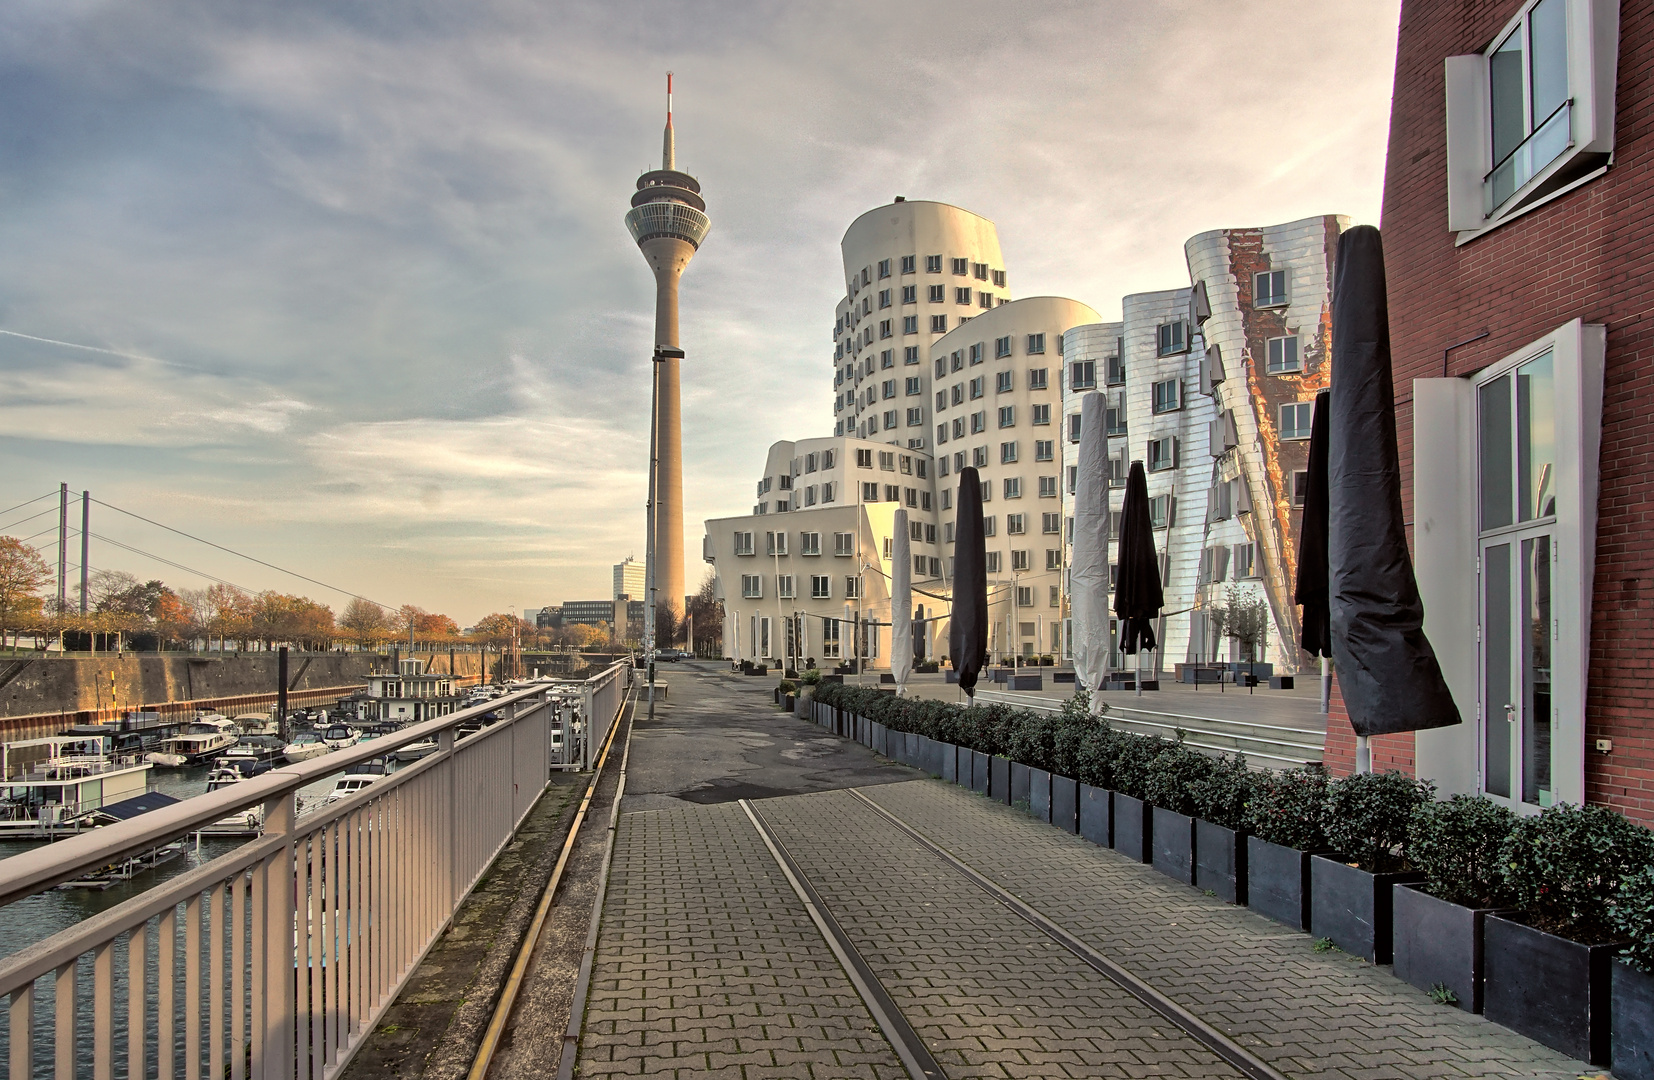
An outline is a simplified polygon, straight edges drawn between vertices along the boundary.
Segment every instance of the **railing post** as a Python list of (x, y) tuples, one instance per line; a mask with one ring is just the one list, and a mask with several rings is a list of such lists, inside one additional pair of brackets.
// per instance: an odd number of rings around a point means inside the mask
[(269, 1080), (283, 1080), (294, 1075), (295, 1003), (295, 978), (296, 964), (294, 935), (295, 901), (294, 845), (292, 841), (296, 819), (296, 795), (290, 791), (264, 803), (264, 831), (267, 836), (284, 836), (288, 842), (263, 863), (265, 918), (263, 942), (265, 948), (263, 1010), (264, 1037), (262, 1042), (263, 1076)]
[(444, 892), (446, 911), (452, 914), (457, 904), (459, 875), (457, 865), (459, 847), (457, 803), (457, 763), (455, 757), (456, 727), (450, 726), (438, 734), (438, 753), (442, 757), (445, 776), (444, 790), (443, 823), (440, 827), (446, 832), (446, 852), (443, 860), (445, 877)]

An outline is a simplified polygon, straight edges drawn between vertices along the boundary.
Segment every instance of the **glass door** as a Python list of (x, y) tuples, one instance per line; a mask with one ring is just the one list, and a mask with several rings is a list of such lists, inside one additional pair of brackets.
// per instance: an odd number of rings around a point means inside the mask
[(1557, 719), (1552, 699), (1552, 655), (1559, 628), (1552, 604), (1553, 569), (1557, 558), (1553, 356), (1549, 351), (1485, 382), (1478, 389), (1480, 632), (1481, 678), (1478, 724), (1481, 748), (1481, 787), (1484, 792), (1519, 807), (1545, 807), (1553, 802), (1553, 732)]

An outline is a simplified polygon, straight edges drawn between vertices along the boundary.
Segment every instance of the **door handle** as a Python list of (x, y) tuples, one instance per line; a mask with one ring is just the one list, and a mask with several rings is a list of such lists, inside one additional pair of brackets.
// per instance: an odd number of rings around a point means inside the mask
[(1506, 714), (1505, 719), (1509, 722), (1514, 722), (1516, 707), (1510, 703), (1505, 703), (1504, 708)]

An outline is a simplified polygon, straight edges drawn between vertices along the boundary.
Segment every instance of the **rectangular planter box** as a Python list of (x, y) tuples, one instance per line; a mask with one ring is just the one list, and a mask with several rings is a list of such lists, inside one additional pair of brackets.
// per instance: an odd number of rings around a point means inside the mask
[(1009, 689), (1021, 691), (1040, 691), (1043, 687), (1043, 679), (1040, 673), (1024, 674), (1020, 673), (1012, 675), (1009, 680)]
[(1152, 820), (1151, 839), (1152, 863), (1155, 869), (1187, 885), (1193, 885), (1196, 854), (1195, 818), (1152, 806)]
[(1488, 915), (1483, 931), (1484, 967), (1483, 1005), (1486, 1018), (1561, 1052), (1597, 1065), (1609, 1064), (1611, 1019), (1609, 1000), (1611, 994), (1613, 955), (1622, 943), (1588, 946), (1552, 935), (1499, 915)]
[(1438, 985), (1445, 986), (1457, 999), (1457, 1006), (1466, 1012), (1483, 1012), (1483, 928), (1488, 909), (1472, 909), (1440, 899), (1414, 885), (1398, 884), (1393, 887), (1393, 963), (1395, 976), (1426, 993)]
[(1654, 1080), (1654, 976), (1634, 969), (1621, 962), (1612, 964), (1612, 1002), (1611, 1015), (1612, 1071), (1618, 1080)]
[(871, 748), (876, 752), (888, 758), (889, 757), (887, 741), (887, 728), (881, 724), (870, 722), (871, 736)]
[(1101, 847), (1112, 847), (1112, 791), (1081, 783), (1079, 787), (1078, 802), (1078, 819), (1080, 836)]
[(974, 792), (985, 795), (989, 794), (989, 784), (990, 764), (988, 755), (982, 752), (971, 750), (970, 752), (972, 762), (970, 787)]
[(1149, 807), (1141, 800), (1114, 791), (1112, 810), (1112, 845), (1114, 849), (1138, 862), (1149, 863), (1153, 860), (1153, 817)]
[(958, 748), (952, 744), (944, 743), (936, 743), (939, 750), (941, 768), (940, 779), (952, 783), (957, 783)]
[(1030, 790), (1030, 813), (1036, 819), (1049, 824), (1052, 817), (1052, 775), (1048, 771), (1030, 768), (1029, 772)]
[(914, 739), (914, 758), (913, 765), (929, 775), (932, 756), (931, 740), (924, 736), (915, 734)]
[(958, 684), (959, 680), (959, 672), (951, 667), (944, 670), (945, 680), (945, 684)]
[(902, 735), (903, 745), (903, 754), (902, 761), (910, 766), (917, 767), (919, 762), (918, 734), (905, 731)]
[(1264, 841), (1253, 835), (1247, 838), (1248, 903), (1250, 909), (1295, 929), (1308, 931), (1311, 924), (1309, 877), (1309, 853)]
[(1011, 803), (1011, 762), (1007, 759), (996, 755), (989, 757), (989, 778), (988, 791), (989, 797), (1008, 805)]
[(1072, 834), (1078, 833), (1078, 810), (1079, 784), (1074, 779), (1057, 775), (1051, 775), (1050, 822)]
[(1328, 938), (1341, 950), (1378, 964), (1390, 963), (1393, 949), (1393, 891), (1396, 884), (1419, 879), (1418, 875), (1375, 874), (1347, 864), (1341, 855), (1312, 855), (1310, 879), (1311, 899), (1311, 923), (1317, 936)]
[(1247, 904), (1247, 836), (1243, 833), (1202, 820), (1196, 820), (1194, 886), (1209, 891), (1227, 902), (1242, 905)]
[(1030, 769), (1026, 765), (1013, 761), (1010, 765), (1010, 795), (1009, 802), (1014, 806), (1021, 806), (1026, 812), (1030, 802)]
[(925, 771), (934, 777), (946, 778), (946, 759), (950, 756), (953, 749), (951, 745), (927, 737), (923, 741), (924, 749)]
[(1076, 677), (1074, 671), (1054, 671), (1052, 674), (1052, 680), (1054, 684), (1074, 684)]

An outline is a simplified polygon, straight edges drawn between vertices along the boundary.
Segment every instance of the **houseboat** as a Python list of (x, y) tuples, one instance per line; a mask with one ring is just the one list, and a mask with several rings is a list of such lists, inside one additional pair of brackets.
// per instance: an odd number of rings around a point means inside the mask
[(233, 723), (221, 717), (202, 717), (200, 721), (189, 724), (183, 732), (163, 741), (157, 750), (151, 752), (146, 756), (153, 765), (169, 768), (181, 768), (204, 764), (222, 755), (239, 741), (239, 735)]
[(119, 733), (112, 729), (90, 735), (80, 728), (72, 734), (15, 741), (0, 747), (0, 836), (49, 836), (86, 827), (93, 811), (147, 793), (153, 765), (131, 748), (122, 753), (116, 744)]

